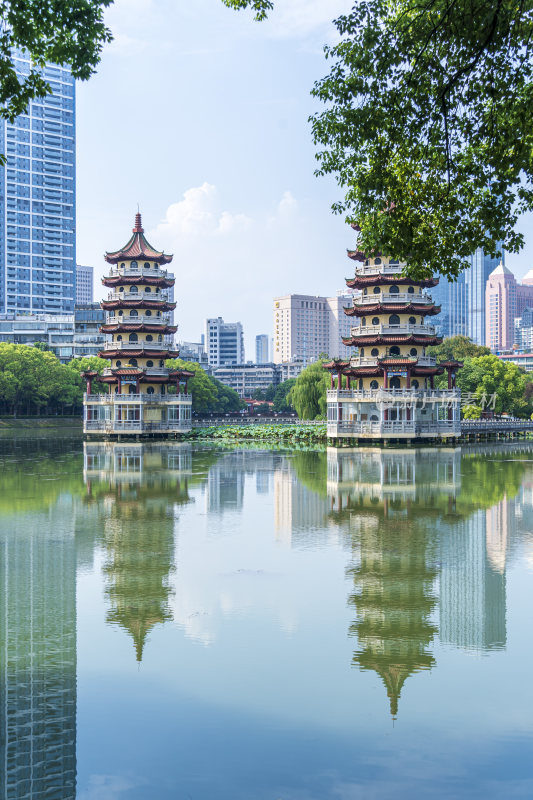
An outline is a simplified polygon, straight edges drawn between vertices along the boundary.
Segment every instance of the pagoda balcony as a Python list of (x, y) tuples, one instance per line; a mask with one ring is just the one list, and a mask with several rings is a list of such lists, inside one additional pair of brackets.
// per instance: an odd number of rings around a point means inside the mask
[(402, 292), (396, 293), (384, 293), (380, 293), (355, 296), (354, 305), (370, 305), (390, 303), (392, 304), (405, 303), (432, 305), (433, 301), (431, 295), (427, 293), (418, 294)]
[(148, 342), (144, 341), (132, 342), (117, 341), (113, 342), (105, 342), (104, 347), (104, 351), (115, 351), (119, 350), (123, 351), (132, 350), (136, 351), (145, 350), (151, 350), (165, 351), (173, 348), (172, 344), (162, 342)]
[(379, 421), (354, 421), (348, 420), (344, 421), (328, 422), (327, 427), (327, 436), (333, 438), (341, 437), (368, 438), (404, 438), (408, 439), (417, 438), (446, 437), (458, 437), (461, 433), (461, 424), (459, 419), (447, 420), (431, 420), (427, 421), (409, 420), (387, 420), (383, 419)]
[(90, 394), (84, 393), (84, 402), (90, 404), (111, 404), (129, 402), (147, 404), (158, 404), (162, 403), (169, 404), (184, 402), (188, 403), (192, 401), (192, 395), (188, 393), (165, 394), (157, 393), (150, 394), (146, 393), (116, 393), (112, 392), (104, 394)]
[(401, 275), (403, 272), (403, 265), (398, 264), (394, 265), (388, 264), (379, 265), (357, 266), (355, 272), (356, 276), (365, 276), (387, 274), (396, 274)]
[(434, 326), (428, 325), (413, 324), (407, 323), (402, 323), (398, 324), (391, 324), (364, 326), (355, 326), (351, 328), (351, 337), (366, 336), (389, 335), (395, 336), (400, 335), (420, 335), (432, 337), (436, 335), (436, 330)]
[(145, 300), (151, 302), (156, 301), (167, 302), (167, 298), (160, 293), (152, 292), (125, 292), (109, 292), (107, 298), (108, 301), (132, 300), (137, 301), (141, 301)]
[(393, 402), (403, 402), (408, 403), (419, 402), (433, 403), (437, 402), (456, 403), (460, 401), (461, 393), (459, 389), (446, 389), (402, 388), (381, 388), (373, 390), (345, 389), (327, 389), (327, 402), (347, 401), (368, 402), (389, 404)]
[(169, 272), (165, 269), (161, 269), (160, 266), (147, 268), (140, 266), (133, 268), (129, 265), (123, 268), (116, 266), (112, 266), (108, 274), (109, 277), (124, 276), (145, 276), (161, 278), (166, 278)]
[(167, 326), (171, 324), (168, 315), (159, 317), (142, 315), (134, 316), (119, 315), (113, 316), (107, 314), (105, 325), (134, 325), (143, 324)]
[(84, 420), (84, 432), (89, 433), (118, 434), (128, 433), (133, 434), (147, 434), (170, 433), (174, 432), (179, 433), (184, 433), (192, 430), (192, 424), (191, 420), (176, 420), (161, 422), (150, 422), (142, 420), (136, 421), (100, 420)]
[[(380, 359), (387, 358), (391, 360), (395, 358), (395, 356), (385, 355), (381, 355), (376, 357), (369, 357), (353, 356), (350, 360), (350, 367), (378, 366)], [(416, 366), (421, 366), (436, 367), (436, 358), (431, 356), (412, 356), (406, 355), (402, 358), (413, 358), (413, 364), (416, 360)], [(393, 368), (389, 363), (389, 368), (393, 369)]]

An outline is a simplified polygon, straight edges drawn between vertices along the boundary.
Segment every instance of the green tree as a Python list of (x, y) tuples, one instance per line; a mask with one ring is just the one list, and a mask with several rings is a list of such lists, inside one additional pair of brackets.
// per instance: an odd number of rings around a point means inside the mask
[(475, 420), (480, 419), (482, 413), (482, 409), (478, 406), (469, 404), (464, 406), (462, 410), (463, 418), (467, 420)]
[(287, 397), (290, 391), (297, 381), (294, 377), (283, 382), (277, 387), (273, 400), (273, 409), (277, 412), (286, 412), (292, 409)]
[(287, 402), (293, 406), (300, 419), (312, 420), (317, 419), (326, 419), (326, 391), (329, 385), (329, 376), (322, 366), (324, 362), (321, 360), (310, 364), (301, 372), (287, 396)]
[[(103, 21), (103, 11), (113, 0), (56, 0), (46, 3), (40, 0), (1, 0), (3, 26), (0, 35), (0, 115), (12, 121), (26, 109), (30, 100), (51, 93), (51, 87), (43, 73), (46, 63), (51, 62), (64, 66), (69, 66), (75, 78), (85, 80), (93, 74), (99, 61), (103, 45), (113, 38)], [(17, 49), (26, 50), (31, 60), (31, 69), (22, 79), (16, 74), (14, 56)]]
[(216, 390), (216, 397), (214, 403), (209, 409), (211, 411), (226, 413), (239, 411), (244, 405), (236, 391), (222, 383), (218, 379), (210, 378)]
[(484, 355), (476, 358), (467, 358), (457, 376), (457, 384), (461, 391), (474, 400), (473, 405), (478, 405), (482, 408), (487, 408), (498, 413), (506, 412), (514, 416), (525, 418), (531, 414), (532, 408), (531, 402), (526, 397), (526, 387), (529, 381), (526, 374), (519, 369), (515, 364), (503, 361), (494, 355)]
[(192, 403), (192, 407), (194, 411), (202, 413), (210, 410), (217, 398), (217, 393), (213, 382), (201, 367), (196, 362), (188, 362), (181, 359), (170, 359), (165, 362), (166, 366), (172, 369), (181, 370), (186, 370), (194, 373), (194, 377), (189, 379), (188, 384), (188, 389), (192, 394), (193, 399)]
[(436, 357), (437, 362), (452, 360), (464, 361), (468, 357), (476, 357), (490, 354), (490, 348), (475, 344), (471, 339), (465, 336), (459, 335), (444, 339), (441, 345), (428, 348), (428, 354)]
[(533, 20), (530, 6), (505, 0), (489, 3), (479, 0), (431, 0), (422, 6), (414, 0), (360, 0), (349, 13), (334, 21), (341, 41), (325, 48), (327, 58), (333, 63), (329, 74), (315, 85), (313, 95), (326, 104), (326, 109), (312, 118), (313, 136), (320, 149), (318, 174), (334, 174), (345, 195), (333, 208), (360, 226), (360, 248), (366, 252), (382, 251), (409, 262), (408, 273), (417, 277), (437, 272), (456, 277), (464, 268), (466, 258), (478, 247), (497, 257), (501, 240), (508, 251), (515, 252), (523, 245), (523, 236), (514, 230), (519, 215), (533, 207), (532, 48)]
[(252, 396), (251, 394), (252, 399), (259, 400), (264, 400), (265, 398), (265, 393), (263, 389), (258, 388), (253, 391)]

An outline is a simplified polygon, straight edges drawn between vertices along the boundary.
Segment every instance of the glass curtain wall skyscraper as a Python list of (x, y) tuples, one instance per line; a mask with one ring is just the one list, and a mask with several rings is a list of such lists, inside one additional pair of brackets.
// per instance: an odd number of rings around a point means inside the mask
[(434, 303), (441, 307), (441, 313), (434, 318), (434, 324), (439, 335), (445, 338), (460, 335), (467, 335), (467, 307), (465, 273), (463, 271), (456, 281), (449, 281), (442, 275), (438, 285), (431, 290)]
[[(75, 234), (75, 82), (69, 70), (50, 64), (43, 71), (53, 90), (51, 95), (31, 101), (27, 110), (12, 123), (0, 120), (0, 151), (7, 155), (7, 163), (0, 173), (0, 313), (17, 312), (67, 313), (74, 311), (76, 279)], [(30, 71), (30, 59), (20, 52), (15, 55), (16, 73), (23, 79)]]
[(485, 297), (487, 281), (490, 274), (498, 265), (501, 260), (505, 267), (505, 253), (501, 245), (502, 257), (495, 258), (485, 253), (481, 247), (477, 249), (471, 258), (471, 265), (465, 272), (466, 295), (467, 305), (467, 328), (466, 333), (473, 342), (479, 345), (486, 345), (486, 310)]

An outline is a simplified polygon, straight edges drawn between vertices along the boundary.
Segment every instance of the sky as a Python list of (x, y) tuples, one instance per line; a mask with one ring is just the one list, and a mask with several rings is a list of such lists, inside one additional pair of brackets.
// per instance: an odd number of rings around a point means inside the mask
[[(100, 279), (107, 269), (102, 254), (120, 248), (129, 238), (138, 203), (150, 244), (174, 255), (177, 340), (199, 341), (207, 317), (221, 316), (227, 321), (244, 323), (246, 360), (255, 360), (255, 335), (272, 332), (272, 301), (275, 296), (293, 293), (331, 296), (345, 286), (344, 278), (353, 274), (353, 263), (346, 258), (346, 249), (354, 246), (355, 234), (330, 207), (342, 195), (333, 178), (315, 178), (316, 163), (308, 116), (322, 108), (310, 95), (314, 82), (329, 72), (322, 46), (336, 40), (332, 19), (351, 8), (352, 0), (278, 0), (267, 22), (255, 23), (252, 12), (235, 12), (216, 0), (118, 0), (105, 14), (115, 40), (105, 48), (96, 76), (77, 86), (77, 262), (95, 266), (95, 300), (103, 296)], [(520, 255), (507, 255), (506, 263), (519, 279), (533, 264), (533, 214), (520, 225), (527, 243)]]

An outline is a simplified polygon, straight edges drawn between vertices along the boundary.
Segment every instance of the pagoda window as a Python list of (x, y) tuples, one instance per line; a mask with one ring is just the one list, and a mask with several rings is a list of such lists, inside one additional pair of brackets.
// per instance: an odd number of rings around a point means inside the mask
[(375, 286), (373, 290), (373, 293), (376, 294), (380, 294), (381, 290), (379, 286)]
[(135, 394), (136, 392), (136, 387), (132, 384), (130, 384), (129, 387), (129, 393), (131, 394)]
[(382, 262), (381, 258), (377, 257), (379, 258), (375, 258), (374, 261), (375, 265), (381, 265), (382, 263)]
[(164, 361), (162, 358), (159, 362), (159, 366), (162, 367), (164, 367)]
[(412, 388), (417, 389), (419, 388), (419, 384), (418, 380), (414, 379), (411, 383)]
[(163, 384), (161, 387), (161, 394), (164, 395), (165, 393), (165, 387)]
[(131, 269), (136, 270), (138, 268), (138, 264), (137, 261), (132, 261), (130, 265)]
[(123, 311), (121, 310), (119, 310), (118, 313), (119, 316), (123, 316)]
[(398, 294), (399, 292), (399, 287), (396, 285), (392, 285), (389, 290), (389, 293), (392, 294)]
[(360, 356), (363, 357), (364, 357), (364, 353), (365, 353), (364, 347), (360, 349)]
[(116, 366), (117, 368), (122, 366), (122, 364), (121, 360), (117, 360), (116, 362)]
[(366, 326), (366, 317), (363, 317), (361, 323), (361, 324), (363, 327)]
[(413, 286), (409, 286), (408, 289), (408, 293), (413, 294), (414, 292), (415, 291)]
[(402, 387), (401, 386), (400, 378), (396, 376), (390, 379), (390, 388), (394, 389), (398, 389)]
[(147, 389), (147, 394), (154, 394), (154, 388), (153, 386), (149, 386)]
[(145, 312), (145, 316), (150, 316), (152, 315), (152, 311), (149, 309), (148, 308)]
[(392, 325), (400, 325), (400, 317), (396, 314), (394, 314), (389, 317), (389, 324)]
[(363, 380), (361, 377), (359, 380), (359, 390), (363, 390)]
[(400, 354), (400, 348), (397, 346), (392, 346), (389, 351), (389, 355), (394, 356), (399, 356)]
[(122, 269), (125, 268), (125, 264), (123, 261), (120, 265), (120, 266)]
[(134, 285), (130, 287), (130, 293), (138, 293), (138, 287)]
[(412, 316), (410, 317), (409, 318), (409, 324), (411, 325), (415, 325), (416, 323), (416, 318)]
[(154, 365), (152, 360), (148, 360), (146, 363), (146, 366), (149, 367), (153, 367)]
[(379, 385), (377, 380), (372, 380), (370, 384), (370, 388), (371, 390), (375, 390), (379, 388)]
[(150, 268), (150, 264), (149, 262), (145, 262), (143, 266), (144, 266), (145, 269), (149, 269)]
[(374, 325), (375, 326), (380, 324), (380, 319), (378, 317), (374, 317), (372, 320), (372, 325)]
[(410, 353), (411, 356), (417, 356), (418, 353), (417, 348), (411, 348)]
[(130, 312), (130, 317), (138, 317), (138, 311), (136, 309), (132, 309)]
[(373, 348), (371, 352), (371, 356), (376, 357), (379, 355), (379, 351), (378, 348)]
[(158, 342), (162, 342), (162, 336), (160, 333), (158, 336)]
[(137, 367), (138, 365), (137, 359), (133, 358), (129, 360), (128, 363), (130, 366)]
[(118, 335), (117, 337), (117, 341), (122, 341), (122, 335)]
[(137, 333), (133, 333), (129, 334), (129, 341), (132, 342), (136, 342), (138, 341), (138, 337)]
[(149, 333), (146, 337), (146, 341), (150, 342), (153, 341), (153, 336), (150, 334)]
[(368, 289), (366, 288), (364, 288), (363, 292), (363, 296), (364, 295), (366, 296), (368, 293)]
[(144, 290), (146, 294), (147, 293), (151, 293), (151, 287), (147, 286), (146, 286)]
[(120, 287), (119, 288), (119, 292), (124, 292), (124, 287), (122, 286)]
[(390, 259), (389, 263), (392, 265), (397, 265), (399, 264), (399, 260), (397, 259)]

